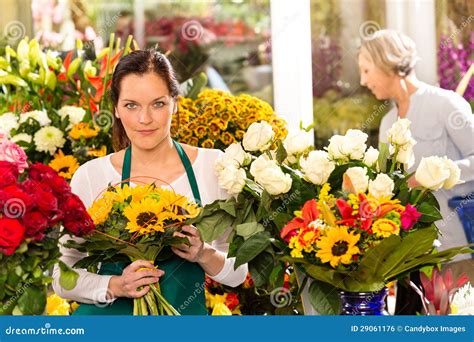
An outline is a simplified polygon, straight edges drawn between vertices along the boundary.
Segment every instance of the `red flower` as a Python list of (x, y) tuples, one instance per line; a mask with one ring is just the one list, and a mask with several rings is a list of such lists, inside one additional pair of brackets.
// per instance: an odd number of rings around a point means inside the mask
[(26, 236), (31, 238), (36, 241), (39, 241), (43, 239), (45, 230), (47, 229), (49, 224), (48, 219), (45, 215), (40, 212), (35, 210), (36, 211), (27, 212), (24, 216), (22, 220), (23, 224), (26, 229)]
[(33, 201), (30, 195), (22, 190), (22, 189), (15, 184), (5, 187), (0, 190), (0, 211), (3, 212), (4, 216), (11, 218), (19, 218), (24, 215), (26, 211), (30, 209), (33, 205)]
[(22, 226), (18, 220), (2, 217), (0, 220), (0, 253), (7, 255), (12, 255), (24, 239), (25, 233), (25, 227)]
[(405, 209), (401, 214), (401, 223), (402, 229), (407, 230), (411, 229), (413, 226), (418, 220), (422, 215), (422, 214), (417, 211), (416, 207), (413, 206), (409, 204), (405, 207)]
[(239, 302), (238, 295), (234, 293), (228, 293), (226, 297), (225, 304), (231, 311), (239, 305)]
[(306, 202), (303, 207), (301, 217), (296, 217), (289, 222), (281, 229), (280, 233), (280, 237), (286, 241), (289, 242), (292, 236), (297, 235), (297, 230), (307, 227), (310, 223), (318, 219), (320, 213), (317, 207), (317, 203), (315, 199), (311, 199)]
[(77, 236), (81, 236), (90, 234), (95, 228), (95, 226), (92, 220), (89, 215), (85, 212), (84, 218), (80, 220), (66, 220), (63, 222), (64, 226), (68, 231)]
[(50, 167), (40, 163), (34, 163), (29, 169), (29, 174), (31, 179), (48, 185), (56, 194), (61, 195), (65, 193), (69, 193), (71, 190), (70, 186), (64, 178), (60, 176)]
[(64, 222), (64, 227), (68, 230), (74, 234), (79, 236), (88, 234), (94, 230), (95, 226), (83, 203), (78, 196), (70, 192), (63, 200), (61, 203), (61, 209), (63, 216)]
[(11, 185), (16, 183), (19, 175), (19, 171), (17, 167), (12, 163), (5, 161), (0, 161), (0, 188), (2, 188), (6, 186)]
[(37, 188), (33, 194), (33, 198), (35, 202), (35, 203), (40, 210), (46, 213), (53, 212), (57, 210), (58, 210), (58, 200), (56, 196), (50, 191), (48, 191), (40, 187), (41, 188)]

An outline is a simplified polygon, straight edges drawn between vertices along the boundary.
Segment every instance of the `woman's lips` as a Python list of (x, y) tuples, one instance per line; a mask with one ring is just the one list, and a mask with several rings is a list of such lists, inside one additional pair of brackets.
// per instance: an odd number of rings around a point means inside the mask
[(137, 132), (142, 135), (151, 135), (157, 131), (157, 129), (153, 129), (155, 130), (138, 130)]

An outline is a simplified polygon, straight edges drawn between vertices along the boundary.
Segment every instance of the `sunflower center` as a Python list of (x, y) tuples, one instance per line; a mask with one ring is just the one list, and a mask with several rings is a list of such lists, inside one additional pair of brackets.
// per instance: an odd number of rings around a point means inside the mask
[(152, 212), (143, 212), (138, 215), (136, 221), (139, 226), (146, 228), (147, 226), (156, 224), (158, 221), (157, 216)]
[(58, 173), (64, 172), (62, 173), (67, 173), (69, 172), (69, 168), (70, 167), (66, 166), (58, 170)]
[(348, 250), (348, 242), (346, 241), (338, 241), (333, 245), (331, 250), (333, 255), (336, 256), (340, 256), (345, 254)]

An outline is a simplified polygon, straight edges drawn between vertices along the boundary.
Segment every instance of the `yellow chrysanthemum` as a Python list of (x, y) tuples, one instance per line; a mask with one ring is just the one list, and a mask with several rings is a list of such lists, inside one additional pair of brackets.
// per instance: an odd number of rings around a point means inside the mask
[(55, 155), (53, 160), (48, 165), (55, 170), (58, 174), (66, 179), (71, 179), (73, 175), (80, 165), (75, 157), (71, 155), (66, 155), (66, 157), (61, 150)]
[(204, 148), (208, 148), (212, 149), (214, 146), (214, 142), (210, 139), (206, 139), (206, 140), (202, 142), (201, 146)]
[(234, 137), (229, 132), (225, 132), (221, 134), (220, 139), (226, 146), (228, 146), (234, 143), (235, 141)]
[(400, 231), (400, 227), (393, 221), (388, 219), (383, 219), (383, 218), (375, 221), (371, 227), (373, 232), (377, 237), (381, 237), (385, 238), (390, 236), (394, 234), (398, 235)]
[(329, 228), (325, 231), (325, 235), (321, 237), (317, 244), (319, 249), (316, 253), (316, 256), (324, 263), (329, 262), (331, 266), (335, 268), (341, 263), (347, 265), (352, 263), (352, 257), (360, 252), (359, 248), (356, 245), (360, 238), (360, 234), (356, 234), (348, 231), (346, 227), (343, 226), (339, 227), (333, 227)]
[(49, 296), (48, 295), (47, 300), (46, 309), (47, 315), (54, 316), (62, 316), (69, 315), (70, 307), (70, 305), (67, 300), (64, 299), (60, 297), (56, 294), (53, 294)]
[(137, 232), (140, 234), (147, 234), (153, 232), (164, 232), (164, 221), (175, 218), (173, 214), (165, 210), (162, 204), (162, 201), (157, 201), (151, 198), (146, 198), (139, 202), (133, 202), (123, 210), (124, 215), (128, 220), (126, 228), (129, 232), (133, 233)]
[(107, 153), (107, 147), (104, 145), (102, 145), (100, 149), (92, 149), (92, 148), (87, 151), (87, 155), (93, 157), (102, 157), (106, 155)]
[(74, 125), (69, 134), (70, 137), (75, 140), (78, 140), (82, 138), (89, 139), (97, 136), (100, 130), (99, 128), (94, 126), (92, 129), (89, 124), (90, 123), (81, 122), (75, 125)]

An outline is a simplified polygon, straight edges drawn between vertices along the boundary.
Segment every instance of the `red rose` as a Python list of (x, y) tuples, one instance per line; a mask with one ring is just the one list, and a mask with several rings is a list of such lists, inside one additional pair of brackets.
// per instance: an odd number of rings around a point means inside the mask
[(25, 227), (22, 226), (18, 220), (2, 217), (0, 220), (0, 252), (6, 255), (10, 255), (14, 253), (17, 248), (22, 242), (24, 240), (25, 232)]
[(40, 212), (35, 210), (30, 212), (26, 213), (22, 220), (23, 224), (26, 229), (26, 236), (34, 239), (32, 240), (39, 241), (44, 238), (44, 233), (48, 226), (48, 219), (45, 215)]
[(25, 214), (33, 205), (33, 201), (29, 194), (25, 192), (19, 187), (16, 185), (10, 185), (0, 190), (0, 210), (6, 217), (15, 219), (19, 218)]
[(2, 188), (16, 183), (18, 178), (19, 174), (18, 168), (12, 163), (5, 161), (0, 161), (0, 189)]
[(58, 208), (58, 200), (56, 196), (50, 191), (45, 190), (41, 188), (37, 188), (33, 194), (33, 198), (35, 202), (35, 203), (40, 210), (46, 213), (56, 211)]
[(77, 236), (81, 236), (90, 234), (95, 228), (93, 221), (90, 217), (87, 212), (84, 212), (84, 216), (82, 219), (76, 220), (65, 220), (63, 223), (64, 226), (68, 231)]
[(68, 193), (63, 199), (60, 204), (60, 209), (63, 215), (63, 223), (65, 228), (74, 234), (79, 236), (88, 234), (94, 230), (95, 226), (83, 203), (79, 197), (72, 193)]
[(36, 181), (46, 184), (57, 194), (62, 194), (67, 193), (71, 191), (70, 187), (66, 180), (58, 175), (53, 169), (46, 165), (39, 163), (35, 163), (29, 168), (29, 172), (30, 178)]

